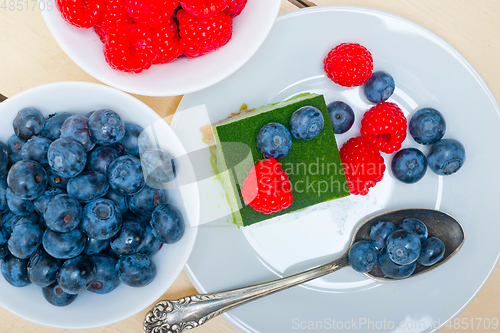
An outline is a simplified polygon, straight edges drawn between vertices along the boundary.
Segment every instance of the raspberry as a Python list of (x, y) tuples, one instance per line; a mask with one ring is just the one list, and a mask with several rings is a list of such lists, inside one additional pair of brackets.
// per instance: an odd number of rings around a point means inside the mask
[(184, 54), (191, 58), (197, 57), (206, 54), (223, 46), (228, 43), (232, 35), (232, 18), (224, 13), (219, 13), (206, 18), (198, 18), (181, 9), (177, 12), (177, 17), (179, 21), (179, 27), (181, 39), (184, 49)]
[(328, 77), (336, 83), (342, 86), (349, 87), (359, 86), (363, 84), (369, 79), (372, 74), (373, 66), (373, 61), (371, 53), (362, 45), (353, 43), (343, 43), (332, 49), (324, 60), (324, 69)]
[(267, 214), (279, 211), (288, 207), (292, 204), (293, 200), (291, 185), (287, 175), (282, 169), (281, 165), (275, 159), (271, 158), (260, 162), (252, 168), (243, 183), (241, 192), (245, 204), (249, 205), (257, 211)]
[(145, 26), (140, 24), (127, 24), (119, 27), (108, 34), (104, 47), (104, 55), (107, 62), (112, 68), (120, 71), (138, 73), (151, 67), (153, 61), (156, 57), (156, 46), (153, 40), (153, 36), (149, 29)]
[(386, 167), (382, 156), (362, 137), (355, 137), (348, 140), (340, 149), (340, 155), (351, 194), (355, 194), (366, 195), (371, 187), (375, 186), (377, 182), (381, 181)]
[(70, 24), (80, 28), (92, 28), (96, 23), (103, 11), (104, 5), (104, 0), (56, 0), (56, 6), (61, 14), (64, 20)]
[(105, 42), (106, 35), (113, 29), (118, 28), (122, 24), (133, 23), (132, 19), (128, 15), (125, 9), (125, 4), (124, 0), (106, 0), (104, 6), (104, 10), (101, 16), (94, 27), (94, 31), (97, 33), (103, 43)]
[(213, 15), (222, 11), (228, 6), (228, 0), (181, 0), (180, 2), (183, 9), (190, 14), (197, 17), (207, 17)]
[(174, 60), (178, 57), (183, 54), (183, 48), (178, 34), (177, 25), (172, 18), (169, 21), (162, 24), (158, 27), (151, 30), (155, 40), (157, 48), (157, 56), (153, 62), (153, 64), (157, 64), (166, 63)]
[(361, 122), (361, 135), (375, 148), (385, 153), (389, 154), (400, 149), (402, 144), (406, 137), (407, 131), (407, 120), (400, 108), (394, 103), (388, 102), (384, 102), (373, 107), (365, 113)]
[(247, 2), (247, 0), (228, 0), (228, 7), (226, 8), (224, 12), (234, 18), (240, 14), (244, 8)]
[(133, 18), (136, 23), (144, 24), (149, 27), (155, 27), (168, 20), (173, 14), (180, 0), (125, 0), (125, 5), (127, 13)]

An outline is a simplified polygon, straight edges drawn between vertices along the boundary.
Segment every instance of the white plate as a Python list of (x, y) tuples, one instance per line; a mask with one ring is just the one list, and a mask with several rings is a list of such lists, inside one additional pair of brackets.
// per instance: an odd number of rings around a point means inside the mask
[[(193, 59), (182, 57), (170, 63), (161, 65), (154, 65), (148, 70), (139, 74), (124, 73), (111, 69), (104, 59), (103, 46), (98, 36), (90, 29), (81, 29), (70, 25), (63, 20), (59, 12), (55, 7), (51, 10), (42, 10), (43, 17), (51, 33), (64, 52), (81, 68), (96, 79), (121, 90), (136, 94), (151, 96), (168, 96), (181, 95), (206, 88), (229, 76), (249, 60), (265, 40), (279, 12), (281, 0), (250, 0), (240, 15), (234, 19), (233, 28), (233, 36), (229, 43), (215, 52)], [(40, 4), (45, 3), (41, 0)]]
[[(496, 265), (500, 251), (498, 236), (500, 232), (498, 196), (500, 155), (491, 150), (500, 140), (500, 109), (489, 89), (474, 68), (450, 45), (428, 30), (406, 19), (381, 11), (358, 7), (318, 7), (296, 11), (279, 17), (267, 40), (253, 58), (234, 75), (210, 88), (184, 97), (172, 125), (188, 151), (202, 148), (199, 132), (200, 120), (193, 120), (186, 109), (205, 104), (212, 123), (221, 120), (245, 103), (252, 107), (283, 100), (302, 92), (324, 93), (327, 102), (342, 100), (351, 105), (356, 113), (355, 127), (345, 134), (336, 136), (340, 146), (350, 137), (359, 135), (359, 125), (363, 112), (370, 107), (360, 88), (342, 88), (327, 79), (322, 69), (323, 59), (331, 48), (342, 42), (359, 42), (373, 53), (375, 70), (387, 70), (395, 79), (397, 88), (390, 100), (399, 104), (408, 117), (421, 107), (434, 107), (442, 112), (447, 122), (446, 138), (458, 138), (466, 147), (467, 161), (457, 174), (447, 177), (438, 177), (430, 169), (421, 181), (413, 185), (406, 185), (395, 180), (388, 168), (383, 180), (366, 197), (353, 196), (317, 206), (306, 214), (290, 214), (281, 219), (240, 229), (232, 225), (222, 198), (216, 205), (208, 206), (203, 203), (209, 198), (214, 203), (221, 188), (216, 181), (200, 182), (202, 215), (221, 216), (218, 220), (200, 226), (199, 236), (186, 270), (199, 292), (214, 292), (266, 281), (297, 272), (337, 258), (345, 251), (353, 228), (369, 214), (401, 208), (436, 208), (451, 214), (462, 223), (466, 237), (464, 247), (451, 261), (431, 272), (411, 279), (385, 284), (371, 280), (349, 268), (319, 279), (243, 306), (225, 314), (225, 318), (244, 332), (295, 332), (301, 329), (344, 329), (360, 332), (434, 332), (466, 306), (481, 288)], [(418, 146), (408, 134), (404, 147)], [(392, 156), (385, 155), (387, 164)], [(419, 147), (427, 153), (428, 147)], [(211, 170), (206, 160), (204, 166)]]
[[(62, 328), (88, 328), (106, 325), (123, 320), (145, 309), (160, 297), (172, 284), (182, 271), (195, 243), (199, 213), (199, 194), (197, 184), (191, 183), (167, 190), (168, 202), (181, 209), (186, 225), (186, 231), (182, 239), (177, 243), (169, 245), (165, 244), (162, 249), (152, 257), (157, 267), (157, 275), (153, 282), (146, 287), (134, 288), (122, 284), (114, 291), (104, 296), (88, 292), (81, 293), (71, 305), (61, 308), (50, 305), (43, 297), (41, 288), (32, 284), (22, 288), (11, 287), (0, 275), (0, 305), (11, 312), (30, 321), (43, 325)], [(176, 157), (185, 156), (185, 149), (175, 134), (163, 119), (149, 107), (135, 98), (118, 90), (98, 84), (79, 82), (62, 82), (39, 86), (20, 93), (0, 103), (0, 140), (6, 142), (13, 133), (12, 122), (18, 111), (25, 107), (36, 107), (46, 116), (52, 113), (63, 111), (84, 115), (93, 110), (107, 108), (117, 111), (125, 122), (134, 122), (148, 131), (153, 129), (157, 134), (161, 147), (169, 151)], [(188, 159), (180, 158), (178, 162), (178, 178), (192, 177), (193, 169)]]

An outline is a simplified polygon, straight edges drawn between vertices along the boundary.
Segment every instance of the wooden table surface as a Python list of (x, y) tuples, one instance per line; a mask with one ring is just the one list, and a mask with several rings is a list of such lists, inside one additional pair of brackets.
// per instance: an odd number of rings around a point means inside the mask
[[(450, 43), (469, 60), (482, 76), (498, 100), (500, 99), (500, 0), (360, 0), (313, 0), (318, 5), (353, 5), (377, 8), (400, 15), (416, 22), (435, 32)], [(65, 81), (79, 81), (98, 82), (73, 63), (56, 43), (46, 26), (39, 10), (30, 10), (16, 11), (9, 7), (9, 0), (0, 0), (0, 94), (10, 96), (32, 87), (50, 82)], [(97, 333), (118, 332), (143, 332), (142, 323), (147, 309), (124, 321), (108, 326), (94, 329), (73, 331), (43, 327), (19, 318), (0, 307), (0, 332), (44, 332), (48, 333), (77, 332)], [(491, 319), (500, 317), (500, 269), (497, 267), (483, 289), (457, 318), (467, 320), (474, 318), (487, 318)], [(181, 97), (152, 97), (136, 96), (152, 108), (163, 117), (174, 113)], [(197, 292), (183, 272), (162, 299), (174, 299)], [(195, 331), (200, 333), (207, 332), (234, 333), (239, 332), (222, 318), (216, 318)], [(295, 6), (283, 0), (281, 13), (297, 10)], [(452, 328), (443, 328), (440, 332), (456, 331)], [(474, 329), (474, 331), (482, 332), (486, 329)]]

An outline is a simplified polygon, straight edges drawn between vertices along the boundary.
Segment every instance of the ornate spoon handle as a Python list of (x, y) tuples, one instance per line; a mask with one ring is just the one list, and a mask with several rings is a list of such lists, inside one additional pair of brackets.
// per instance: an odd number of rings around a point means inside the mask
[(291, 276), (269, 282), (247, 287), (219, 293), (196, 295), (185, 297), (178, 300), (170, 301), (162, 301), (156, 304), (154, 308), (147, 314), (144, 323), (144, 330), (148, 333), (179, 333), (187, 329), (191, 329), (201, 325), (213, 318), (227, 311), (249, 302), (331, 273), (349, 265), (346, 253), (340, 258), (332, 262), (304, 272)]

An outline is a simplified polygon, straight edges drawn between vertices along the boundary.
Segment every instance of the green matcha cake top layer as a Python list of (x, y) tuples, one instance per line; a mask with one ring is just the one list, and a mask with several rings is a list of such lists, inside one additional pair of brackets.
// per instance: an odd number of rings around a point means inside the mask
[[(217, 167), (219, 172), (227, 170), (219, 174), (230, 205), (234, 213), (236, 224), (246, 226), (330, 200), (348, 196), (349, 191), (325, 101), (323, 95), (304, 93), (286, 101), (263, 106), (253, 111), (232, 118), (213, 126), (213, 132), (216, 145)], [(281, 123), (289, 129), (289, 121), (293, 113), (302, 106), (313, 106), (319, 109), (323, 114), (325, 121), (324, 129), (317, 137), (309, 141), (303, 141), (292, 138), (292, 148), (288, 155), (278, 160), (287, 174), (292, 185), (293, 202), (288, 208), (272, 214), (265, 214), (257, 211), (245, 204), (241, 195), (241, 187), (252, 166), (265, 158), (259, 150), (256, 141), (257, 134), (263, 126), (271, 122)]]

